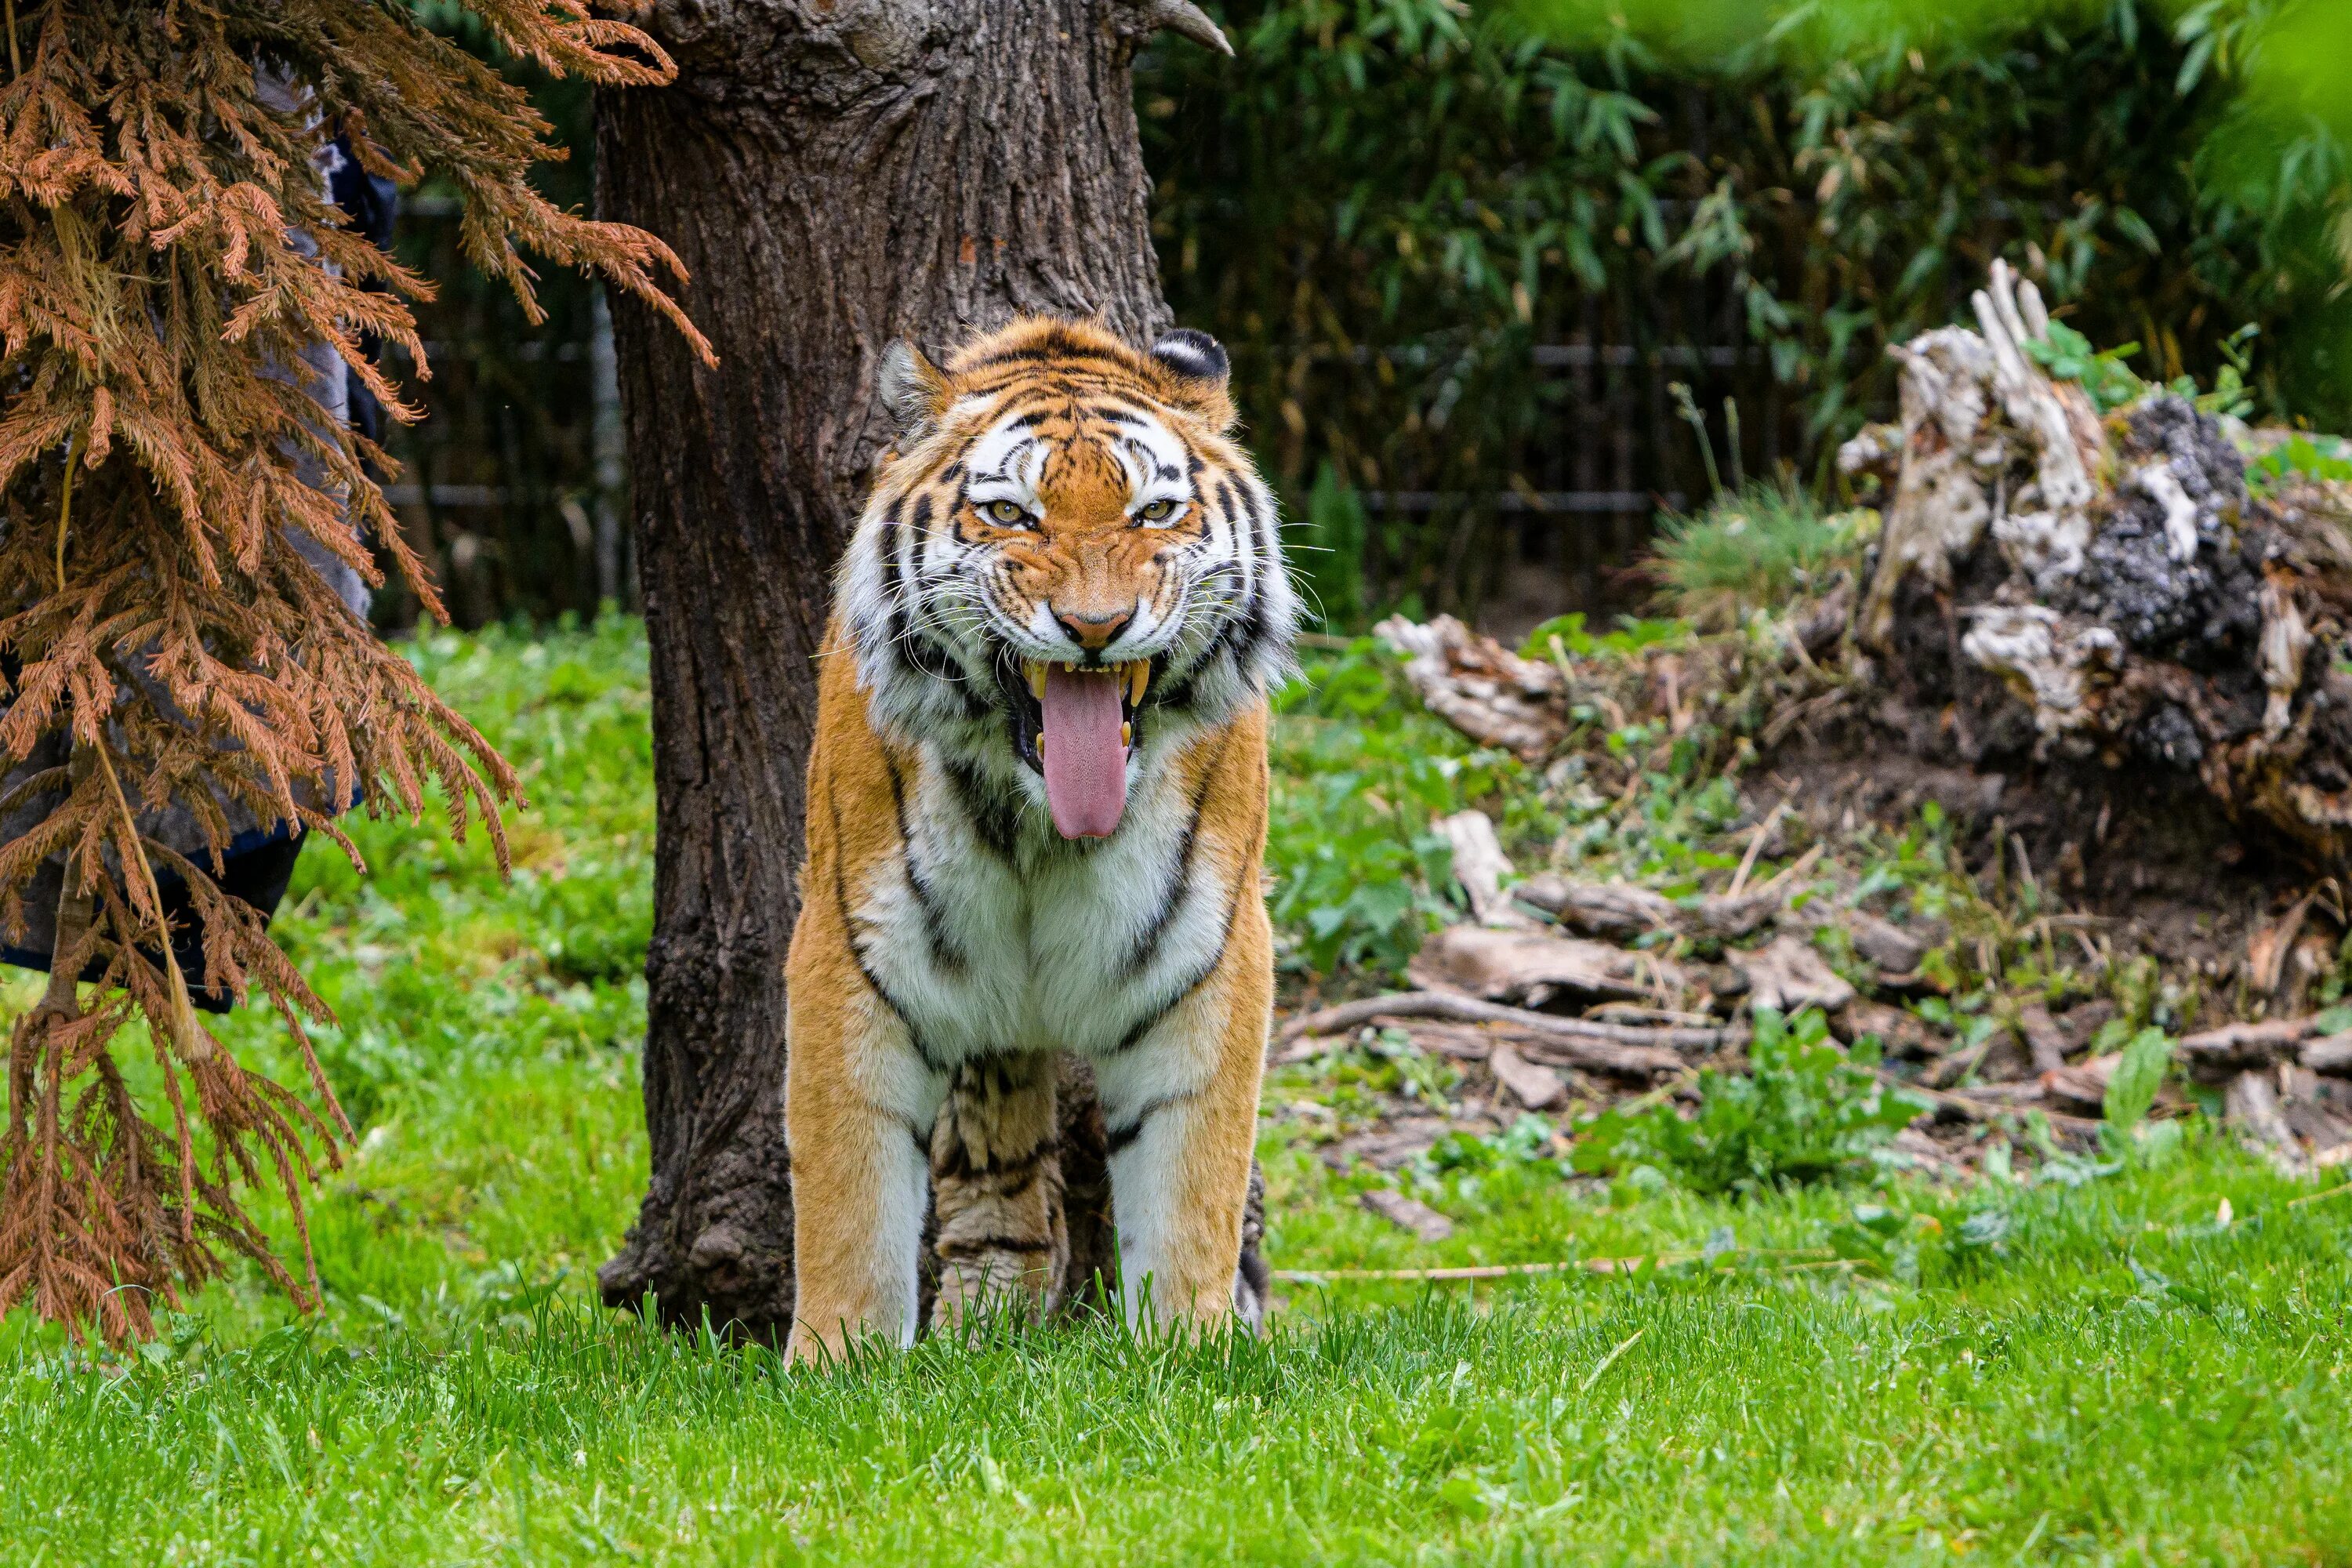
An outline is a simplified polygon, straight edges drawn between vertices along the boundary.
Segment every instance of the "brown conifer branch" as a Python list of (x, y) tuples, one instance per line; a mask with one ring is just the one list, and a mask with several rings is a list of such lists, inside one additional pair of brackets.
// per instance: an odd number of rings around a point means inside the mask
[[(159, 16), (140, 0), (42, 7), (27, 49), (8, 0), (12, 79), (0, 91), (0, 370), (13, 390), (0, 418), (0, 639), (21, 665), (0, 705), (0, 808), (37, 818), (0, 846), (0, 928), (20, 930), (24, 889), (58, 863), (89, 912), (61, 907), (49, 994), (67, 1002), (18, 1019), (10, 1037), (7, 1122), (0, 1130), (0, 1310), (28, 1298), (44, 1315), (115, 1340), (152, 1331), (151, 1307), (219, 1275), (225, 1253), (246, 1256), (299, 1300), (317, 1300), (302, 1189), (351, 1131), (302, 1026), (331, 1016), (250, 910), (218, 888), (235, 819), (320, 832), (361, 863), (332, 816), (352, 801), (421, 815), (429, 777), (461, 834), (478, 816), (505, 867), (503, 803), (521, 801), (515, 772), (339, 600), (289, 539), (298, 529), (372, 583), (381, 580), (369, 535), (434, 616), (441, 603), (382, 494), (385, 455), (348, 429), (325, 426), (310, 389), (288, 374), (315, 344), (337, 349), (397, 420), (418, 416), (393, 381), (354, 352), (359, 332), (404, 346), (425, 374), (413, 306), (433, 289), (345, 228), (310, 161), (325, 135), (341, 128), (370, 171), (408, 180), (437, 171), (466, 195), (465, 248), (534, 310), (527, 254), (597, 272), (675, 321), (707, 363), (709, 350), (667, 292), (683, 270), (653, 236), (555, 209), (530, 184), (530, 164), (557, 153), (522, 89), (397, 7), (357, 0), (229, 0)], [(475, 0), (492, 35), (517, 58), (606, 87), (669, 80), (675, 67), (640, 31), (574, 0)], [(184, 886), (208, 984), (233, 999), (264, 994), (295, 1036), (316, 1101), (242, 1069), (197, 1021), (159, 880), (166, 868)], [(133, 1014), (148, 1016), (170, 1124), (143, 1116), (109, 1052)], [(299, 1279), (274, 1258), (239, 1194), (262, 1183), (286, 1195), (305, 1257)], [(172, 805), (195, 823), (201, 847), (164, 843), (141, 821)], [(269, 100), (252, 63), (265, 58), (302, 88)], [(71, 766), (39, 765), (42, 746), (68, 752)], [(28, 521), (54, 506), (57, 533)]]

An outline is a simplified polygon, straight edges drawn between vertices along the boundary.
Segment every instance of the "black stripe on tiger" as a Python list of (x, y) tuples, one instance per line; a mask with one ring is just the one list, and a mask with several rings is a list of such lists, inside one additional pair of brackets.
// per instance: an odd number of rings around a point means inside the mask
[(1129, 1121), (1108, 1131), (1106, 1142), (1107, 1152), (1114, 1157), (1123, 1152), (1139, 1139), (1150, 1119), (1161, 1111), (1198, 1098), (1196, 1091), (1184, 1091), (1157, 1098), (1146, 1102)]
[(950, 974), (961, 975), (968, 969), (968, 956), (949, 932), (946, 917), (937, 903), (937, 897), (919, 860), (909, 829), (904, 780), (895, 756), (886, 750), (885, 758), (906, 878), (917, 904), (928, 949), (933, 962)]
[[(859, 941), (862, 926), (853, 913), (846, 896), (845, 874), (841, 856), (835, 855), (834, 893), (836, 913), (846, 934), (852, 959), (866, 985), (900, 1025), (914, 1053), (932, 1073), (942, 1073), (947, 1069), (931, 1053), (906, 1011), (872, 969)], [(828, 788), (826, 801), (836, 845), (842, 833), (838, 798)], [(921, 1142), (928, 1159), (928, 1138)]]
[(1175, 917), (1191, 895), (1192, 868), (1198, 843), (1199, 828), (1211, 786), (1220, 773), (1233, 742), (1229, 732), (1221, 743), (1213, 760), (1202, 769), (1190, 802), (1187, 820), (1167, 882), (1158, 900), (1154, 917), (1131, 944), (1123, 964), (1122, 976), (1130, 980), (1140, 974)]

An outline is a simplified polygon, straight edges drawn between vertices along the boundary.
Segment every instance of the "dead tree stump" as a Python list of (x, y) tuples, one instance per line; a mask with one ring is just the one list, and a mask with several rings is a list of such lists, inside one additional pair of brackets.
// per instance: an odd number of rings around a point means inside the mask
[(2296, 483), (2258, 494), (2246, 484), (2248, 432), (2162, 390), (2103, 416), (2077, 382), (2053, 380), (2033, 352), (2049, 340), (2049, 321), (2034, 288), (1996, 261), (1989, 287), (1973, 297), (1979, 330), (1940, 328), (1893, 351), (1902, 367), (1900, 425), (1868, 429), (1840, 452), (1847, 474), (1878, 479), (1888, 496), (1880, 543), (1854, 621), (1856, 668), (1962, 761), (1974, 767), (2068, 773), (2099, 803), (2101, 832), (2118, 791), (2141, 803), (2167, 797), (2217, 815), (2228, 830), (2320, 872), (2342, 868), (2352, 849), (2352, 674), (2345, 660), (2345, 606), (2352, 604), (2352, 510), (2326, 486)]

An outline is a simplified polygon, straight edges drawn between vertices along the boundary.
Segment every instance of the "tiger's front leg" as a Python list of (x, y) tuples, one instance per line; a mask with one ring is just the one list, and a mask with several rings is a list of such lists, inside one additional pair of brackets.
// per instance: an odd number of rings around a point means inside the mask
[(921, 1239), (929, 1200), (929, 1137), (945, 1090), (945, 1078), (924, 1064), (898, 1016), (864, 987), (820, 984), (819, 964), (803, 965), (797, 940), (789, 992), (786, 1124), (793, 1189), (796, 1309), (785, 1354), (793, 1363), (839, 1356), (856, 1340), (874, 1336), (901, 1347), (911, 1345), (917, 1331)]
[(1264, 1282), (1240, 1275), (1252, 1179), (1257, 1108), (1272, 998), (1271, 935), (1263, 905), (1253, 899), (1238, 912), (1224, 960), (1204, 983), (1127, 1049), (1097, 1061), (1096, 1068), (1108, 1133), (1112, 1196), (1118, 1238), (1120, 1287), (1127, 1320), (1137, 1324), (1148, 1301), (1155, 1322), (1208, 1328), (1228, 1323), (1240, 1306), (1245, 1327), (1256, 1329)]

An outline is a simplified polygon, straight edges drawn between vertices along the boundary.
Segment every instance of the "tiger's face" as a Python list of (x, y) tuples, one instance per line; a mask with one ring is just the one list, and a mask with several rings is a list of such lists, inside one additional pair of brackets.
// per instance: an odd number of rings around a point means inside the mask
[(1065, 837), (1108, 837), (1122, 812), (1129, 772), (1153, 742), (1228, 717), (1286, 662), (1296, 617), (1271, 494), (1227, 432), (1233, 421), (1224, 351), (1204, 334), (1179, 331), (1142, 353), (1097, 328), (1064, 321), (1027, 320), (974, 342), (939, 368), (907, 344), (895, 345), (882, 365), (882, 395), (900, 427), (845, 565), (841, 599), (877, 721), (961, 752), (975, 767), (1031, 774)]

